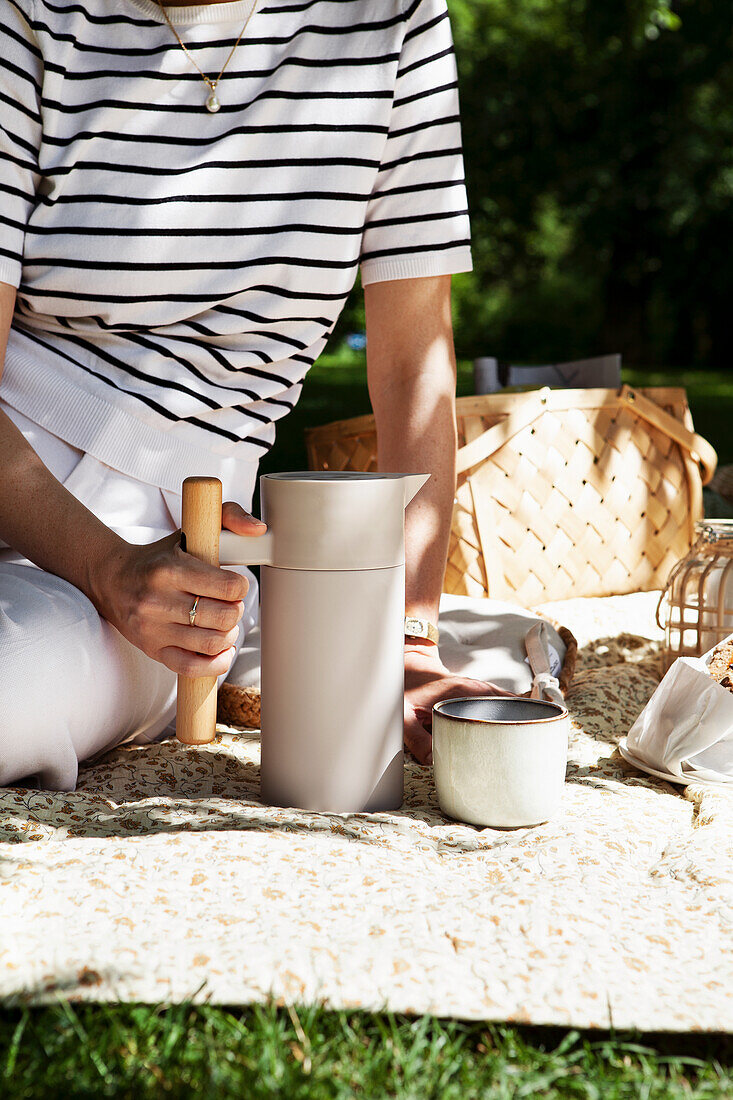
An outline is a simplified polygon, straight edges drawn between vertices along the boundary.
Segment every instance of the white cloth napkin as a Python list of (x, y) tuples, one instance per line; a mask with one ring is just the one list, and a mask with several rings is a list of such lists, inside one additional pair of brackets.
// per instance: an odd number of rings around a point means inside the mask
[(713, 680), (706, 670), (712, 651), (700, 658), (680, 657), (673, 663), (619, 748), (623, 756), (636, 766), (674, 782), (686, 783), (697, 782), (733, 790), (733, 694)]

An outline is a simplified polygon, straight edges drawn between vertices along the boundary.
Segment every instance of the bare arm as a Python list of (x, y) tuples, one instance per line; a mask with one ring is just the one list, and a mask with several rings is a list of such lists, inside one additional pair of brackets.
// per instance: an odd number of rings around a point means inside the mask
[[(118, 554), (127, 544), (87, 509), (54, 477), (10, 418), (0, 409), (0, 464), (3, 474), (0, 484), (0, 538), (41, 568), (66, 579), (92, 599), (88, 569), (101, 558)], [(0, 283), (0, 376), (4, 365), (7, 342), (15, 304), (16, 290), (10, 284)]]
[[(450, 308), (450, 276), (438, 276), (366, 285), (368, 386), (377, 425), (379, 469), (385, 471), (428, 472), (432, 475), (406, 511), (406, 612), (437, 622), (455, 497), (457, 435), (455, 413), (456, 370)], [(452, 674), (440, 661), (439, 647), (421, 639), (405, 644), (405, 743), (422, 764), (432, 763), (432, 706), (441, 698), (506, 694), (490, 682)]]
[[(228, 669), (249, 583), (244, 576), (203, 563), (182, 551), (178, 531), (151, 545), (131, 545), (105, 525), (54, 477), (11, 419), (0, 409), (0, 538), (42, 569), (68, 581), (84, 593), (100, 613), (137, 647), (175, 672), (190, 676), (218, 676)], [(3, 368), (17, 292), (11, 285), (0, 282), (0, 376)], [(223, 524), (238, 533), (259, 535), (265, 529), (235, 502), (224, 503)], [(201, 596), (195, 627), (189, 625), (188, 612), (196, 595)]]
[(406, 612), (436, 622), (446, 562), (455, 489), (456, 422), (455, 411), (456, 370), (450, 307), (451, 276), (437, 276), (369, 284), (364, 288), (367, 324), (367, 368), (369, 392), (377, 428), (379, 469), (383, 471), (428, 472), (432, 475), (406, 511)]

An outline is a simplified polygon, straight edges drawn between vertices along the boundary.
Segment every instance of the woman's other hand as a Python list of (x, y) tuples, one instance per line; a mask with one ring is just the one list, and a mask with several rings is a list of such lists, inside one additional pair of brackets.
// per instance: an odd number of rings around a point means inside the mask
[(461, 676), (452, 673), (442, 664), (437, 645), (426, 645), (407, 643), (405, 649), (404, 736), (405, 747), (410, 750), (420, 763), (426, 765), (432, 764), (432, 706), (443, 699), (476, 696), (514, 696), (510, 693), (489, 682)]
[[(249, 584), (247, 578), (231, 570), (206, 564), (181, 549), (181, 530), (177, 531), (158, 541), (145, 545), (125, 544), (118, 556), (107, 562), (94, 579), (95, 603), (100, 612), (132, 644), (176, 673), (191, 677), (214, 677), (225, 673), (230, 667)], [(228, 501), (222, 505), (222, 527), (239, 534), (256, 536), (266, 532), (266, 524), (247, 513), (236, 502)], [(190, 626), (189, 613), (197, 596), (199, 597), (194, 626)]]

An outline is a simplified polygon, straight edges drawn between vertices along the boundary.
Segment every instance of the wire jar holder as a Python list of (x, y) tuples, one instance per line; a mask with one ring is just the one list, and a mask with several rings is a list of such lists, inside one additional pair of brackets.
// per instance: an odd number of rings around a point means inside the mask
[(665, 632), (665, 643), (662, 655), (662, 674), (666, 672), (675, 659), (681, 656), (700, 656), (733, 633), (733, 520), (699, 520), (695, 525), (696, 541), (687, 555), (672, 568), (657, 607), (657, 623)]

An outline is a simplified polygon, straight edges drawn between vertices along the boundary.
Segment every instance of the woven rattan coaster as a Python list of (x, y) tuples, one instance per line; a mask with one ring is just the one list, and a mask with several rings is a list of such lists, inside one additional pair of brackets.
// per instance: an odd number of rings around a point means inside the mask
[[(242, 687), (224, 682), (218, 691), (217, 723), (248, 729), (259, 729), (261, 720), (260, 707), (260, 689), (256, 687)], [(569, 629), (551, 620), (547, 619), (556, 629), (566, 648), (563, 665), (558, 678), (561, 693), (565, 694), (574, 674), (577, 658), (577, 641)]]
[(219, 689), (217, 704), (217, 722), (229, 726), (236, 726), (247, 729), (259, 729), (261, 720), (260, 713), (260, 689), (256, 687), (242, 687), (224, 682)]

